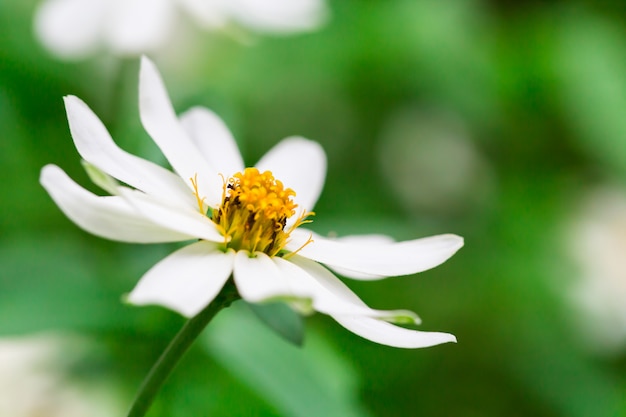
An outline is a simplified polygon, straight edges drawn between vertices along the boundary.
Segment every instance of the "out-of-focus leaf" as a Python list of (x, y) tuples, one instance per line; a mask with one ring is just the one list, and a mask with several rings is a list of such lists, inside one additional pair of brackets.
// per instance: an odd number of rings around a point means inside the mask
[(286, 304), (282, 302), (276, 302), (274, 303), (266, 303), (262, 304), (246, 303), (255, 315), (265, 324), (286, 340), (297, 346), (302, 346), (304, 339), (304, 323), (301, 315), (296, 312)]
[(622, 174), (626, 173), (626, 119), (623, 112), (626, 107), (626, 53), (626, 35), (621, 24), (591, 13), (565, 13), (557, 26), (559, 30), (554, 52), (554, 71), (558, 76), (558, 84), (561, 89), (558, 94), (572, 133), (584, 151), (610, 166)]
[[(114, 321), (116, 316), (115, 304), (110, 302), (115, 295), (108, 292), (100, 285), (88, 263), (84, 247), (80, 242), (57, 236), (47, 235), (5, 238), (0, 243), (0, 334), (18, 334), (53, 329), (81, 328), (99, 326), (109, 321)], [(119, 311), (123, 308), (120, 302)]]
[(365, 416), (369, 415), (357, 402), (356, 375), (347, 362), (342, 360), (336, 351), (318, 335), (307, 338), (307, 343), (300, 349), (285, 343), (262, 326), (240, 305), (235, 305), (223, 313), (211, 324), (204, 340), (204, 345), (217, 361), (251, 389), (255, 391), (273, 405), (283, 415), (295, 417), (328, 416), (347, 417)]

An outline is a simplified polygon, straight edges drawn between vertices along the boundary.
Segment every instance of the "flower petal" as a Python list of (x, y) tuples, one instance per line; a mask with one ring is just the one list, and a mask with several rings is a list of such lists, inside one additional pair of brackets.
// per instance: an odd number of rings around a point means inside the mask
[(223, 242), (224, 238), (218, 231), (216, 225), (206, 216), (200, 213), (199, 211), (172, 205), (168, 202), (143, 193), (139, 191), (129, 189), (124, 187), (119, 187), (120, 195), (139, 213), (156, 224), (166, 228), (171, 229), (190, 236), (215, 242)]
[(141, 62), (139, 87), (140, 93), (140, 117), (144, 127), (161, 150), (177, 173), (184, 179), (197, 178), (200, 196), (206, 198), (209, 206), (216, 206), (221, 202), (223, 183), (217, 172), (203, 157), (183, 128), (175, 113), (162, 80), (155, 66), (145, 55)]
[(371, 309), (354, 293), (342, 282), (323, 266), (306, 258), (296, 255), (287, 260), (280, 258), (273, 258), (282, 273), (292, 281), (294, 285), (302, 286), (302, 293), (313, 294), (313, 306), (316, 311), (331, 315), (350, 315), (372, 317), (394, 322), (403, 323), (419, 324), (420, 320), (415, 313), (405, 310), (397, 310), (387, 311)]
[(336, 315), (332, 317), (344, 327), (354, 333), (364, 338), (377, 343), (394, 347), (403, 348), (423, 348), (449, 342), (456, 342), (455, 336), (446, 333), (436, 332), (427, 332), (412, 330), (396, 326), (389, 323), (372, 318), (366, 317), (348, 316)]
[(190, 240), (194, 236), (156, 224), (135, 211), (127, 202), (120, 197), (99, 197), (82, 188), (69, 178), (65, 172), (55, 165), (46, 165), (41, 172), (40, 182), (65, 215), (80, 227), (93, 234), (104, 238), (126, 242), (143, 243), (151, 243)]
[(298, 286), (294, 286), (289, 277), (284, 276), (281, 271), (271, 258), (265, 254), (257, 251), (252, 258), (247, 251), (239, 251), (235, 257), (234, 272), (234, 279), (239, 292), (243, 299), (249, 302), (260, 302), (281, 299), (289, 301), (295, 300), (310, 299), (312, 294), (306, 292), (304, 287)]
[(362, 245), (385, 244), (390, 244), (396, 242), (393, 238), (389, 236), (380, 234), (367, 234), (363, 235), (350, 235), (338, 237), (334, 238), (334, 240), (346, 243), (353, 244)]
[(210, 242), (200, 241), (178, 250), (155, 265), (146, 273), (128, 296), (127, 301), (136, 305), (161, 305), (177, 312), (187, 317), (193, 317), (208, 305), (218, 294), (232, 273), (234, 257), (234, 251), (229, 251), (225, 253), (217, 248), (217, 244)]
[(96, 49), (99, 43), (105, 15), (105, 10), (108, 5), (106, 0), (48, 0), (43, 2), (36, 11), (34, 24), (36, 33), (40, 41), (51, 51), (62, 58), (83, 58)]
[(81, 157), (87, 161), (111, 176), (144, 192), (192, 207), (196, 206), (196, 200), (182, 179), (175, 174), (160, 166), (131, 154), (121, 149), (115, 144), (102, 122), (84, 102), (75, 96), (66, 96), (64, 100), (70, 129), (74, 143)]
[(224, 13), (220, 0), (179, 0), (179, 4), (187, 11), (189, 16), (195, 20), (201, 26), (207, 29), (217, 29), (227, 25), (227, 19)]
[(181, 124), (204, 157), (218, 173), (220, 173), (227, 177), (231, 176), (235, 173), (243, 171), (244, 167), (244, 163), (234, 138), (232, 134), (220, 117), (208, 109), (200, 107), (194, 107), (180, 116)]
[[(291, 241), (286, 245), (287, 249), (295, 251), (301, 247), (299, 254), (327, 265), (332, 268), (339, 268), (346, 277), (366, 280), (384, 277), (406, 275), (421, 272), (439, 265), (447, 260), (459, 249), (463, 246), (463, 239), (457, 235), (448, 234), (401, 242), (372, 244), (344, 242), (325, 238), (303, 229), (295, 229), (291, 235)], [(313, 234), (313, 242), (303, 247), (302, 246), (309, 238)]]
[[(352, 235), (334, 238), (337, 240), (346, 243), (363, 245), (364, 244), (370, 245), (373, 244), (387, 244), (395, 242), (391, 237), (385, 235), (375, 234), (370, 234), (368, 235)], [(366, 280), (374, 280), (383, 278), (386, 276), (346, 270), (339, 267), (329, 266), (337, 274), (355, 279)]]
[(106, 20), (105, 35), (112, 50), (117, 53), (138, 55), (157, 48), (167, 39), (170, 32), (175, 11), (171, 0), (125, 0), (121, 1), (111, 1), (111, 16)]
[(294, 200), (300, 210), (311, 211), (316, 203), (323, 188), (326, 172), (326, 157), (322, 148), (318, 143), (299, 137), (290, 137), (280, 142), (261, 158), (256, 167), (261, 171), (270, 170), (285, 186), (293, 189), (296, 193)]
[(222, 2), (224, 8), (233, 18), (242, 24), (257, 31), (277, 33), (285, 33), (312, 30), (321, 25), (327, 17), (327, 12), (324, 1), (320, 0), (276, 0), (261, 2), (254, 0), (230, 0)]

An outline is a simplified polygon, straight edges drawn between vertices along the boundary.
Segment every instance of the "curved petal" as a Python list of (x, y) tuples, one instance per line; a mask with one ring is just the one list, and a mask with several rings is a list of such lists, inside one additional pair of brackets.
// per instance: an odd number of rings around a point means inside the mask
[(200, 196), (206, 198), (209, 206), (216, 206), (221, 202), (223, 183), (217, 172), (204, 159), (183, 128), (175, 113), (162, 80), (154, 64), (144, 56), (141, 63), (139, 87), (140, 93), (140, 117), (144, 127), (161, 150), (177, 173), (184, 179), (197, 178)]
[(288, 250), (295, 250), (302, 247), (298, 254), (325, 264), (332, 268), (339, 268), (347, 277), (366, 280), (392, 276), (408, 275), (424, 271), (439, 265), (448, 259), (463, 246), (463, 238), (451, 234), (439, 235), (420, 239), (386, 244), (364, 244), (345, 242), (329, 239), (313, 234), (313, 242), (303, 247), (302, 246), (311, 236), (312, 232), (301, 229), (295, 229), (290, 236), (291, 240), (286, 246)]
[(160, 305), (175, 311), (187, 317), (193, 317), (205, 308), (218, 294), (232, 273), (235, 252), (231, 250), (225, 253), (217, 248), (215, 243), (200, 241), (178, 250), (158, 263), (146, 272), (127, 298), (128, 302), (137, 305)]
[(377, 280), (386, 278), (386, 275), (374, 274), (369, 274), (367, 273), (354, 271), (347, 269), (330, 265), (326, 265), (337, 274), (346, 277), (358, 280), (363, 280), (367, 281), (372, 280)]
[(390, 244), (396, 242), (393, 238), (389, 236), (381, 234), (366, 234), (364, 235), (352, 235), (342, 236), (334, 238), (334, 240), (346, 243), (360, 245), (371, 245)]
[(207, 29), (215, 29), (223, 27), (227, 24), (227, 19), (224, 14), (223, 7), (220, 0), (179, 0), (179, 4), (187, 11), (189, 16), (195, 20), (199, 25)]
[(226, 177), (232, 176), (235, 173), (244, 171), (244, 163), (234, 138), (232, 134), (220, 117), (208, 109), (200, 107), (194, 107), (180, 116), (181, 124), (204, 157), (218, 173), (222, 174)]
[(326, 172), (326, 157), (322, 148), (318, 143), (299, 137), (290, 137), (280, 142), (261, 158), (256, 167), (261, 171), (270, 170), (276, 178), (283, 182), (285, 186), (293, 189), (296, 193), (294, 200), (300, 210), (311, 211), (316, 203), (323, 188)]
[(141, 191), (192, 207), (196, 206), (196, 200), (182, 179), (175, 174), (151, 162), (135, 156), (119, 148), (114, 142), (102, 122), (84, 102), (75, 96), (66, 96), (64, 100), (70, 129), (75, 146), (83, 159), (92, 164), (111, 176)]
[[(347, 243), (360, 245), (383, 244), (388, 244), (394, 242), (393, 238), (385, 235), (373, 234), (367, 235), (351, 235), (335, 238), (335, 240)], [(371, 274), (347, 270), (339, 267), (329, 266), (336, 273), (343, 276), (361, 280), (374, 280), (386, 277), (382, 275)]]
[(271, 258), (265, 254), (257, 251), (252, 258), (247, 251), (239, 251), (235, 257), (234, 272), (234, 280), (239, 292), (244, 300), (255, 303), (274, 299), (295, 300), (310, 299), (312, 295), (300, 286), (294, 286), (290, 281), (289, 277), (284, 276), (281, 271)]
[(279, 258), (273, 259), (283, 274), (291, 280), (294, 286), (297, 285), (303, 288), (302, 292), (313, 294), (313, 306), (316, 311), (331, 315), (350, 315), (371, 317), (399, 323), (419, 324), (420, 320), (415, 313), (405, 310), (394, 310), (390, 311), (376, 310), (370, 308), (342, 282), (325, 268), (314, 261), (295, 255), (289, 261)]
[(173, 1), (169, 0), (131, 0), (113, 1), (109, 0), (113, 4), (118, 3), (117, 7), (112, 7), (112, 12), (106, 22), (105, 35), (110, 46), (113, 51), (120, 54), (131, 54), (136, 55), (156, 49), (168, 38), (172, 24), (172, 18), (175, 13)]
[(377, 343), (394, 347), (403, 348), (422, 348), (450, 342), (456, 342), (455, 336), (446, 333), (434, 332), (427, 332), (412, 330), (396, 326), (386, 322), (367, 317), (347, 316), (336, 315), (332, 317), (344, 327), (354, 333), (364, 338)]
[(180, 241), (189, 240), (194, 236), (156, 224), (138, 213), (120, 197), (99, 197), (82, 188), (69, 178), (65, 172), (55, 165), (46, 165), (41, 172), (40, 182), (66, 216), (83, 229), (93, 234), (104, 238), (126, 242), (143, 243), (150, 243)]
[(196, 210), (188, 209), (184, 209), (178, 206), (174, 206), (165, 201), (157, 199), (151, 196), (138, 191), (120, 187), (120, 195), (139, 213), (156, 224), (197, 238), (215, 242), (223, 242), (224, 238), (219, 232), (215, 224), (206, 216)]
[(50, 51), (63, 58), (82, 58), (95, 51), (99, 45), (101, 38), (106, 8), (110, 6), (106, 0), (48, 0), (43, 2), (36, 11), (34, 24), (35, 32), (40, 40)]
[(286, 33), (312, 30), (323, 24), (327, 16), (327, 12), (324, 0), (276, 0), (261, 2), (254, 0), (230, 0), (223, 2), (224, 7), (233, 18), (248, 27), (258, 31), (276, 33)]

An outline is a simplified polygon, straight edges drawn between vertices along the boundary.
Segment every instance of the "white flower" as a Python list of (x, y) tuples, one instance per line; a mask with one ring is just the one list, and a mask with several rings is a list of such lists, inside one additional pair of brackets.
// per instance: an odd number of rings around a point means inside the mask
[(56, 417), (106, 417), (120, 414), (122, 409), (113, 398), (114, 391), (105, 383), (94, 386), (85, 383), (79, 384), (68, 375), (67, 368), (71, 364), (66, 361), (83, 353), (88, 343), (72, 335), (50, 334), (37, 334), (33, 335), (8, 338), (0, 338), (0, 411), (0, 415), (15, 417), (35, 417), (39, 416)]
[(605, 185), (587, 192), (582, 204), (575, 212), (575, 216), (569, 220), (566, 237), (567, 247), (578, 269), (575, 279), (569, 283), (569, 290), (567, 294), (576, 314), (573, 314), (575, 328), (581, 335), (589, 348), (599, 353), (610, 354), (623, 353), (626, 345), (626, 193), (621, 187)]
[(118, 55), (135, 55), (155, 50), (173, 35), (179, 12), (183, 10), (204, 29), (220, 29), (230, 22), (235, 22), (254, 31), (272, 33), (287, 33), (313, 30), (322, 24), (326, 16), (325, 0), (44, 0), (35, 13), (35, 34), (50, 51), (63, 58), (82, 58), (103, 47)]
[(417, 273), (442, 264), (463, 245), (463, 240), (453, 234), (395, 243), (385, 236), (353, 236), (343, 239), (328, 239), (301, 228), (322, 190), (326, 167), (325, 153), (317, 143), (298, 137), (287, 138), (273, 148), (252, 168), (245, 168), (233, 137), (219, 117), (205, 108), (193, 108), (177, 118), (157, 69), (147, 58), (143, 58), (140, 73), (140, 115), (144, 127), (167, 158), (176, 173), (127, 153), (116, 146), (100, 120), (80, 99), (69, 95), (65, 100), (70, 129), (76, 148), (85, 161), (92, 180), (113, 196), (96, 196), (76, 184), (58, 166), (46, 165), (41, 172), (41, 183), (66, 215), (82, 228), (98, 236), (121, 241), (146, 243), (197, 240), (162, 260), (146, 273), (128, 297), (129, 302), (139, 305), (152, 304), (162, 305), (191, 318), (210, 303), (231, 276), (242, 298), (254, 303), (281, 298), (300, 310), (314, 310), (330, 315), (343, 326), (362, 337), (386, 345), (409, 348), (423, 347), (456, 340), (451, 334), (417, 331), (395, 326), (388, 322), (419, 323), (413, 312), (372, 310), (326, 268), (334, 269), (347, 277), (366, 280)]

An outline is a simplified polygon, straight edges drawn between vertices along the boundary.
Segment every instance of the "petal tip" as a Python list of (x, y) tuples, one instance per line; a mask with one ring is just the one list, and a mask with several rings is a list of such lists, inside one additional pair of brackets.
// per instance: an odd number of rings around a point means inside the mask
[(40, 172), (39, 181), (41, 185), (45, 187), (51, 179), (52, 176), (57, 175), (57, 173), (62, 170), (56, 165), (54, 164), (45, 164), (47, 165), (43, 166)]
[(459, 247), (462, 247), (464, 244), (464, 238), (455, 234), (449, 233), (450, 234), (445, 234), (441, 236), (444, 237), (448, 239), (451, 243), (459, 245)]
[(78, 97), (73, 95), (67, 95), (63, 97), (64, 106), (69, 125), (71, 131), (73, 126), (77, 124), (77, 119), (82, 117), (83, 122), (87, 117), (86, 112), (91, 112), (91, 111), (85, 102)]
[(151, 306), (159, 306), (175, 312), (187, 318), (193, 318), (200, 310), (186, 308), (183, 306), (170, 302), (165, 302), (164, 300), (156, 299), (159, 297), (139, 296), (137, 295), (137, 291), (134, 290), (130, 293), (124, 294), (122, 297), (122, 303), (138, 307)]
[(284, 138), (282, 142), (293, 144), (299, 144), (295, 146), (304, 146), (308, 147), (307, 152), (317, 152), (325, 157), (326, 155), (324, 150), (320, 143), (316, 141), (298, 135), (295, 135)]
[(140, 78), (146, 76), (147, 74), (145, 73), (153, 73), (149, 75), (151, 75), (155, 73), (158, 73), (156, 66), (152, 60), (145, 55), (142, 55), (140, 61)]
[(148, 65), (153, 64), (152, 61), (147, 55), (143, 54), (142, 54), (140, 58), (140, 63), (143, 67), (143, 65)]

